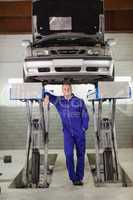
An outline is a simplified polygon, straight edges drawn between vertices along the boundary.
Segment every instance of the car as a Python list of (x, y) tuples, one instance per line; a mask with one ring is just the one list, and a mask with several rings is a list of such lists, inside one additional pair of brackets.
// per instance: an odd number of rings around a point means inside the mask
[(33, 4), (32, 19), (32, 30), (33, 38), (32, 42), (30, 41), (25, 41), (26, 50), (24, 62), (23, 72), (24, 82), (40, 82), (52, 84), (59, 84), (65, 81), (69, 81), (74, 84), (75, 83), (95, 83), (98, 81), (114, 81), (114, 60), (113, 60), (110, 47), (113, 42), (114, 41), (110, 39), (105, 41), (104, 34), (104, 10), (103, 1), (99, 0), (86, 0), (82, 1), (70, 0), (65, 1), (63, 0), (35, 0), (31, 3)]

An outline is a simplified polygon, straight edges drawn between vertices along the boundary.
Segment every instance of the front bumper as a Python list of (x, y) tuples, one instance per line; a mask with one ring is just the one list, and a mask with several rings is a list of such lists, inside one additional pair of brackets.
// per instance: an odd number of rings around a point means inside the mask
[(114, 63), (112, 59), (103, 59), (101, 58), (96, 60), (92, 59), (50, 59), (44, 60), (38, 59), (34, 60), (30, 59), (26, 59), (24, 63), (24, 68), (25, 82), (26, 80), (37, 81), (44, 81), (50, 83), (60, 83), (65, 80), (71, 80), (72, 83), (84, 83), (95, 82), (99, 80), (113, 80), (113, 73)]

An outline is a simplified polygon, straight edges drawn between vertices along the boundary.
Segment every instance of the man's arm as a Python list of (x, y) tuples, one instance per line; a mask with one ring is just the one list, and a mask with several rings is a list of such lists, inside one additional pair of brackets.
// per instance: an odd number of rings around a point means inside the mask
[(44, 102), (48, 102), (49, 101), (56, 106), (58, 102), (59, 98), (59, 96), (52, 95), (52, 94), (48, 92), (44, 92), (43, 94), (44, 100)]
[(82, 127), (83, 131), (86, 131), (88, 129), (89, 125), (89, 115), (85, 104), (83, 100), (82, 101), (81, 113), (82, 121)]

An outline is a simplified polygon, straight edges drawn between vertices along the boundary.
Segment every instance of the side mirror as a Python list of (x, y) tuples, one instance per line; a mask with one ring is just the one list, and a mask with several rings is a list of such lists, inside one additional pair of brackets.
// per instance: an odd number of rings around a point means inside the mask
[(112, 47), (112, 46), (116, 45), (116, 43), (115, 39), (109, 38), (108, 40), (107, 38), (106, 44), (108, 47)]
[(31, 41), (29, 40), (23, 40), (22, 43), (23, 48), (24, 47), (31, 46)]

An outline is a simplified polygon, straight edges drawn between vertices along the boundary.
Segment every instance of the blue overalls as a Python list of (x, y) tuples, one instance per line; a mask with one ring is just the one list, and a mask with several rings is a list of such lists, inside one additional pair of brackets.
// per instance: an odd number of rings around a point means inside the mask
[[(85, 137), (85, 132), (88, 128), (89, 120), (89, 116), (85, 105), (83, 100), (73, 95), (69, 100), (65, 99), (64, 96), (55, 96), (51, 94), (48, 92), (44, 92), (44, 98), (46, 94), (47, 95), (49, 96), (49, 99), (52, 104), (54, 104), (61, 118), (62, 123), (63, 127), (64, 137), (64, 150), (66, 158), (66, 163), (69, 176), (71, 181), (82, 181), (82, 180), (84, 176), (84, 171), (85, 151), (86, 146)], [(75, 167), (74, 160), (74, 146), (76, 147), (77, 161), (76, 165)]]

